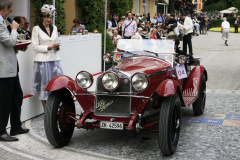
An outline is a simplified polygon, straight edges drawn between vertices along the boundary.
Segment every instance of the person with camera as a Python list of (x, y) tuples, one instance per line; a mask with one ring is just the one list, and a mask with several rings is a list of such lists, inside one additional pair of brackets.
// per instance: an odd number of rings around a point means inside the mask
[[(21, 122), (21, 108), (23, 100), (23, 92), (20, 83), (18, 74), (19, 70), (16, 54), (13, 48), (17, 42), (17, 38), (19, 35), (17, 31), (20, 25), (16, 22), (14, 20), (10, 26), (11, 28), (11, 33), (8, 31), (5, 20), (12, 11), (13, 4), (12, 0), (1, 0), (0, 3), (0, 141), (18, 141), (19, 139), (11, 136), (14, 136), (20, 134), (28, 133), (30, 129), (23, 129)], [(10, 136), (7, 132), (6, 129), (9, 119), (10, 115), (10, 121), (11, 127)], [(23, 51), (27, 50), (25, 48)]]

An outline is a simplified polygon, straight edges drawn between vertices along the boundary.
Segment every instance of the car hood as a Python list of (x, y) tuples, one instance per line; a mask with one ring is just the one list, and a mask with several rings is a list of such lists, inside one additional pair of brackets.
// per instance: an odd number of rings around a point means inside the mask
[(153, 73), (168, 69), (172, 67), (171, 64), (163, 60), (157, 58), (146, 56), (141, 56), (139, 57), (131, 57), (124, 59), (123, 60), (118, 62), (118, 65), (119, 69), (130, 74), (131, 75), (136, 74), (134, 73), (140, 72), (144, 73), (148, 75)]

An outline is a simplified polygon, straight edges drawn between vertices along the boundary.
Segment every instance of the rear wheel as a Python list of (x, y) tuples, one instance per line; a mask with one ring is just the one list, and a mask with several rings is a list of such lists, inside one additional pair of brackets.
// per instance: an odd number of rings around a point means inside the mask
[(177, 93), (173, 96), (164, 98), (161, 104), (161, 107), (159, 121), (159, 130), (158, 135), (159, 147), (163, 155), (169, 156), (173, 154), (176, 150), (178, 143), (180, 133), (181, 115), (181, 104), (180, 99)]
[(204, 73), (202, 76), (199, 92), (198, 97), (194, 103), (193, 104), (193, 111), (195, 115), (199, 115), (203, 114), (205, 108), (206, 96), (206, 78)]
[(55, 147), (63, 147), (67, 145), (71, 139), (75, 126), (75, 122), (72, 120), (68, 118), (67, 112), (70, 112), (75, 114), (75, 107), (73, 99), (71, 98), (71, 94), (67, 91), (63, 89), (64, 90), (55, 91), (51, 92), (48, 98), (45, 111), (44, 118), (44, 122), (45, 132), (49, 143)]

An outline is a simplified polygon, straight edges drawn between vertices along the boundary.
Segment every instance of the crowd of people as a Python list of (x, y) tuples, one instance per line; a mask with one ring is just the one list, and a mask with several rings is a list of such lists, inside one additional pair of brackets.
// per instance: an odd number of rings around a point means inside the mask
[[(117, 43), (116, 38), (117, 40), (121, 39), (131, 39), (135, 35), (139, 35), (143, 39), (166, 39), (167, 36), (173, 35), (177, 35), (180, 41), (182, 41), (184, 36), (184, 22), (183, 15), (177, 14), (166, 14), (156, 13), (152, 18), (149, 12), (145, 15), (133, 14), (127, 10), (126, 15), (121, 16), (121, 20), (118, 22), (119, 16), (117, 13), (113, 13), (111, 20), (107, 21), (107, 33), (112, 37), (113, 43)], [(192, 32), (191, 36), (195, 36), (195, 35), (199, 36), (201, 34), (207, 34), (207, 32), (211, 26), (211, 19), (216, 18), (212, 16), (210, 17), (205, 13), (199, 14), (187, 15), (191, 20), (193, 25), (192, 28)]]
[(110, 36), (114, 44), (118, 44), (117, 43), (119, 39), (150, 39), (161, 40), (168, 39), (169, 36), (174, 37), (172, 36), (177, 36), (179, 41), (183, 41), (183, 51), (187, 53), (187, 45), (189, 49), (189, 55), (193, 55), (192, 46), (192, 41), (191, 43), (192, 36), (206, 35), (211, 26), (211, 19), (216, 17), (208, 17), (206, 13), (196, 14), (192, 14), (192, 15), (184, 13), (180, 14), (166, 14), (156, 13), (152, 18), (149, 12), (145, 15), (133, 14), (127, 10), (126, 15), (121, 16), (121, 20), (118, 22), (119, 16), (116, 12), (112, 14), (112, 19), (107, 22), (107, 32)]

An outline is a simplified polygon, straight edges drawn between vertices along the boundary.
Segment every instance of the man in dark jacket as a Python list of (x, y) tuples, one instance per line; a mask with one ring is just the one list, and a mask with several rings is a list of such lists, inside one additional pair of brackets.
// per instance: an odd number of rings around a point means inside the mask
[(115, 30), (118, 25), (118, 14), (117, 13), (113, 13), (112, 15), (112, 19), (110, 22), (109, 20), (108, 27), (109, 28), (113, 30)]
[(177, 26), (177, 22), (175, 18), (174, 19), (175, 15), (176, 14), (167, 14), (166, 19), (167, 20), (165, 24), (165, 29), (169, 29), (167, 31), (167, 36), (174, 35), (176, 35), (175, 30), (175, 29)]
[[(30, 35), (25, 32), (24, 31), (25, 27), (25, 23), (24, 18), (20, 16), (16, 16), (16, 18), (15, 16), (13, 20), (17, 22), (19, 25), (19, 27), (21, 30), (18, 29), (17, 32), (20, 34), (25, 34), (26, 36), (26, 40), (27, 40), (31, 39)], [(10, 25), (7, 26), (7, 27), (10, 33), (11, 33), (12, 30)]]

